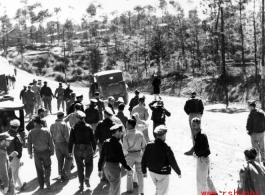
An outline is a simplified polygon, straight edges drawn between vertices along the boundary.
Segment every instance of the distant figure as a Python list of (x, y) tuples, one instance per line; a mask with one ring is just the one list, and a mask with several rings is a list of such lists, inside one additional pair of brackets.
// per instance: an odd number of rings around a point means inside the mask
[(265, 166), (265, 150), (264, 141), (265, 121), (265, 116), (263, 111), (261, 110), (256, 109), (256, 105), (255, 101), (251, 100), (249, 100), (248, 103), (248, 107), (250, 111), (250, 113), (247, 120), (247, 126), (246, 124), (247, 133), (250, 135), (251, 139), (252, 146), (256, 149), (257, 153), (261, 155), (261, 160)]
[(104, 101), (100, 98), (100, 93), (99, 92), (95, 92), (95, 98), (98, 102), (97, 103), (98, 111), (99, 109), (100, 120), (103, 120), (103, 112), (105, 109)]
[[(189, 114), (189, 124), (191, 129), (192, 145), (194, 145), (194, 132), (191, 125), (191, 120), (196, 117), (201, 119), (201, 118), (203, 114), (204, 108), (203, 103), (201, 99), (202, 98), (197, 97), (195, 91), (192, 91), (191, 96), (186, 102), (184, 107), (184, 111), (185, 111), (188, 116)], [(190, 150), (184, 153), (186, 155), (193, 155), (194, 149), (193, 151), (193, 146)]]
[(121, 103), (120, 105), (119, 103), (118, 109), (118, 113), (116, 115), (117, 118), (119, 118), (124, 126), (125, 128), (126, 126), (126, 124), (128, 120), (128, 117), (125, 116), (123, 110), (124, 112), (125, 104)]
[(89, 126), (90, 124), (93, 130), (93, 134), (95, 131), (95, 129), (100, 119), (99, 111), (96, 104), (97, 102), (97, 100), (95, 99), (90, 99), (90, 103), (89, 107), (85, 110), (86, 117), (85, 118), (85, 122), (89, 124)]
[(152, 83), (154, 96), (154, 100), (157, 100), (157, 97), (161, 98), (160, 97), (160, 88), (161, 82), (160, 78), (158, 78), (157, 74), (154, 74), (154, 79)]
[(38, 110), (41, 106), (42, 108), (41, 103), (41, 96), (40, 94), (41, 90), (39, 86), (38, 86), (36, 81), (33, 82), (32, 90), (33, 90), (36, 102), (35, 103), (35, 112), (36, 114)]
[(135, 93), (135, 97), (131, 99), (130, 103), (129, 104), (129, 110), (131, 114), (133, 108), (139, 104), (139, 95), (140, 93), (136, 88)]
[(66, 113), (68, 111), (69, 107), (67, 103), (71, 98), (71, 94), (73, 91), (74, 90), (70, 89), (70, 85), (71, 84), (67, 83), (67, 87), (64, 91), (64, 99), (66, 107)]
[(20, 95), (20, 100), (22, 100), (22, 103), (25, 104), (24, 95), (24, 94), (26, 91), (27, 90), (27, 86), (23, 86), (23, 90), (21, 90)]
[(35, 98), (34, 93), (31, 89), (32, 86), (30, 85), (29, 84), (28, 89), (24, 94), (25, 106), (26, 116), (32, 117), (34, 112), (34, 110)]
[(13, 89), (15, 88), (16, 80), (15, 76), (13, 74), (11, 78)]
[[(47, 127), (47, 123), (45, 119), (44, 120), (45, 116), (46, 118), (47, 112), (45, 108), (39, 108), (37, 112), (37, 116), (39, 116), (41, 120), (41, 124), (43, 127)], [(32, 131), (30, 130), (34, 129), (34, 116), (33, 119), (29, 121), (30, 122), (26, 125), (26, 129), (29, 131)]]
[(115, 114), (114, 107), (115, 98), (112, 96), (111, 95), (108, 99), (108, 107), (112, 110), (113, 114)]
[(62, 106), (63, 112), (65, 111), (64, 100), (64, 90), (62, 86), (62, 83), (59, 83), (59, 87), (55, 90), (54, 96), (56, 97), (57, 101), (57, 107), (58, 111), (59, 111), (61, 104)]
[(41, 97), (44, 103), (44, 106), (47, 111), (48, 109), (51, 115), (52, 113), (52, 104), (51, 106), (52, 97), (54, 97), (54, 96), (50, 87), (47, 86), (47, 82), (45, 80), (44, 85), (41, 89)]
[(74, 103), (76, 98), (76, 94), (73, 92), (71, 92), (70, 95), (70, 100), (67, 101), (67, 107), (66, 105), (67, 109), (66, 111), (68, 114), (70, 106)]
[(14, 71), (14, 75), (17, 76), (17, 68), (15, 66)]

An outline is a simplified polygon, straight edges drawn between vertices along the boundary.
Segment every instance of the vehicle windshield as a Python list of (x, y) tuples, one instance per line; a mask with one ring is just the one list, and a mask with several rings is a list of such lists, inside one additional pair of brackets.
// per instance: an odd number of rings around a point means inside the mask
[(115, 83), (122, 81), (123, 81), (123, 77), (122, 73), (113, 73), (115, 74), (110, 74), (104, 75), (97, 77), (97, 79), (98, 83), (102, 84)]

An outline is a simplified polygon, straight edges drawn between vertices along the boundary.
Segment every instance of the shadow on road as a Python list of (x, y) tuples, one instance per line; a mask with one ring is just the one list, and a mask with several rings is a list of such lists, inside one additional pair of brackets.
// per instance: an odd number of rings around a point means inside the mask
[(22, 194), (28, 192), (35, 191), (39, 186), (37, 178), (34, 179), (27, 183), (27, 184), (24, 191), (23, 192), (19, 192), (16, 194)]
[[(91, 195), (107, 195), (109, 194), (109, 190), (110, 186), (108, 182), (100, 182), (96, 188), (94, 189), (92, 194)], [(90, 195), (91, 194), (84, 194), (86, 195)]]
[(223, 108), (219, 109), (210, 109), (205, 111), (212, 112), (218, 112), (230, 114), (242, 113), (243, 112), (248, 112), (248, 110), (244, 109), (240, 108), (242, 109), (232, 108)]

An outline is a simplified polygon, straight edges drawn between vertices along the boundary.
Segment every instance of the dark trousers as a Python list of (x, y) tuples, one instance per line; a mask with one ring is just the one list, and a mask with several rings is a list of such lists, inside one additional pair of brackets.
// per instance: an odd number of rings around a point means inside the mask
[(109, 181), (110, 185), (110, 190), (109, 195), (120, 195), (120, 191), (121, 177), (121, 169), (119, 165), (119, 163), (114, 163), (106, 162), (104, 167), (104, 171), (106, 174), (107, 180)]
[(154, 138), (156, 138), (156, 134), (154, 132), (155, 128), (160, 125), (165, 125), (165, 123), (161, 123), (153, 122), (153, 134)]
[[(85, 178), (89, 180), (90, 177), (93, 170), (93, 156), (92, 147), (90, 146), (85, 146), (75, 145), (74, 150), (74, 155), (76, 162), (78, 173), (79, 183), (83, 185), (84, 181)], [(85, 169), (85, 176), (84, 173), (84, 167)]]
[(38, 182), (40, 186), (40, 187), (44, 187), (44, 183), (47, 184), (51, 183), (50, 182), (51, 168), (51, 162), (50, 153), (47, 149), (46, 151), (36, 152), (34, 152), (34, 156), (36, 169), (37, 172)]
[(63, 171), (67, 171), (65, 170), (64, 169), (64, 165), (68, 162), (66, 161), (70, 161), (73, 159), (69, 156), (68, 143), (64, 142), (56, 142), (55, 145), (55, 149), (56, 155), (58, 162), (58, 174), (61, 175), (62, 175)]

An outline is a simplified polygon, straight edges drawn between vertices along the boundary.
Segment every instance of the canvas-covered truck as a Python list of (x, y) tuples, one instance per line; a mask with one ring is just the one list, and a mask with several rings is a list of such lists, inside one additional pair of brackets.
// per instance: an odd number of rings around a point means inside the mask
[(123, 74), (121, 70), (107, 70), (109, 71), (104, 71), (96, 73), (90, 78), (90, 82), (89, 97), (90, 98), (94, 97), (94, 93), (98, 91), (101, 95), (102, 100), (107, 100), (109, 96), (113, 96), (115, 99), (117, 101), (122, 99), (124, 102), (124, 104), (128, 104), (128, 93), (127, 89), (128, 87), (124, 80)]

